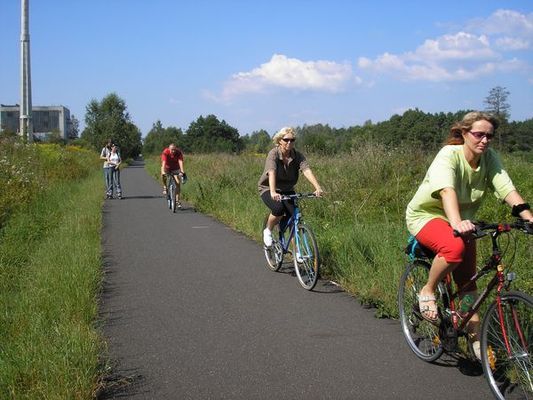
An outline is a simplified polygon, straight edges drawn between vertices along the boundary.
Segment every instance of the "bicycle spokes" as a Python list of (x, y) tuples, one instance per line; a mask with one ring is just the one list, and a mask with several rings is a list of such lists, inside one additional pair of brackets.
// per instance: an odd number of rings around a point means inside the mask
[(533, 320), (533, 301), (526, 295), (518, 293), (504, 295), (499, 303), (493, 303), (486, 314), (482, 330), (482, 362), (484, 370), (492, 390), (500, 398), (533, 398), (533, 365), (530, 346), (533, 339), (532, 329), (530, 325)]
[(295, 234), (293, 250), (294, 254), (293, 255), (295, 270), (300, 283), (305, 289), (310, 290), (314, 288), (318, 280), (319, 272), (319, 256), (317, 243), (311, 230), (303, 224), (300, 224)]
[(421, 262), (417, 262), (408, 265), (400, 281), (398, 297), (398, 301), (401, 325), (406, 340), (410, 348), (416, 356), (426, 361), (433, 361), (440, 357), (443, 351), (442, 340), (439, 331), (439, 327), (422, 318), (418, 303), (418, 295), (427, 280), (429, 268), (429, 264)]

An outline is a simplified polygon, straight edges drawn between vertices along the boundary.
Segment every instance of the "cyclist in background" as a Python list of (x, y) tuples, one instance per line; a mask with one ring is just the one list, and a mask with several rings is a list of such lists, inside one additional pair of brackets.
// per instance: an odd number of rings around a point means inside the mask
[(295, 150), (296, 133), (294, 128), (290, 127), (284, 127), (274, 135), (273, 140), (275, 146), (268, 154), (265, 163), (264, 171), (259, 180), (258, 184), (261, 199), (271, 211), (267, 222), (267, 226), (263, 232), (264, 245), (268, 247), (272, 245), (272, 230), (280, 221), (285, 214), (292, 215), (294, 207), (292, 201), (281, 201), (281, 194), (294, 194), (294, 187), (298, 180), (300, 170), (315, 189), (314, 194), (320, 197), (323, 193), (322, 189), (310, 168), (305, 156), (301, 153)]
[[(495, 151), (489, 147), (499, 123), (494, 116), (481, 112), (470, 112), (452, 126), (446, 144), (439, 152), (430, 166), (422, 183), (407, 207), (406, 218), (408, 230), (423, 245), (436, 254), (429, 273), (428, 281), (419, 294), (419, 306), (423, 318), (433, 323), (438, 323), (438, 314), (435, 295), (438, 283), (449, 273), (453, 271), (453, 279), (459, 287), (463, 287), (476, 272), (476, 245), (470, 234), (475, 230), (472, 220), (486, 193), (492, 190), (498, 199), (504, 201), (512, 207), (514, 215), (533, 222), (533, 216), (528, 205), (518, 193)], [(466, 328), (475, 353), (479, 359), (479, 315), (475, 314)], [(466, 309), (475, 301), (477, 294), (477, 287), (473, 283), (461, 300)], [(458, 232), (461, 236), (455, 236), (454, 231)]]
[(180, 178), (185, 176), (183, 157), (182, 151), (172, 142), (168, 147), (164, 149), (161, 155), (161, 179), (163, 186), (163, 194), (166, 195), (166, 189), (167, 185), (166, 178), (166, 174), (172, 174), (177, 186), (176, 189), (176, 201), (178, 208), (181, 208), (180, 197)]

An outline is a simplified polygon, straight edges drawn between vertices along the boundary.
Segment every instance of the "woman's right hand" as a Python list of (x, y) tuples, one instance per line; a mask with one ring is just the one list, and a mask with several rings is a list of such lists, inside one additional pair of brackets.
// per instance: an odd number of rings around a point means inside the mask
[(451, 223), (451, 227), (461, 235), (471, 233), (475, 231), (476, 229), (474, 224), (469, 220), (463, 220), (457, 223)]
[(281, 195), (279, 193), (271, 191), (270, 194), (272, 199), (276, 201), (281, 201)]

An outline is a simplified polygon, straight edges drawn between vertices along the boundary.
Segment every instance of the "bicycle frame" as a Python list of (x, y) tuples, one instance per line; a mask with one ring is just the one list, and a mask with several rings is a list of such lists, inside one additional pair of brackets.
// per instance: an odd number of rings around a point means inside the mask
[[(298, 204), (297, 198), (294, 198), (294, 215), (290, 216), (284, 228), (280, 230), (280, 242), (284, 253), (288, 253), (290, 244), (293, 238), (296, 240), (296, 246), (299, 247), (299, 235), (295, 234), (298, 225), (301, 220), (301, 213)], [(285, 240), (285, 233), (287, 229), (290, 229), (288, 238)]]
[[(508, 232), (512, 229), (507, 225), (501, 225), (494, 232), (490, 233), (492, 245), (492, 253), (485, 265), (481, 270), (471, 277), (468, 283), (454, 292), (452, 286), (451, 274), (447, 274), (444, 281), (449, 298), (448, 300), (449, 304), (445, 304), (446, 312), (449, 307), (452, 324), (455, 331), (460, 332), (464, 332), (467, 324), (475, 313), (477, 313), (484, 302), (492, 291), (496, 288), (496, 301), (505, 346), (509, 355), (511, 352), (511, 348), (503, 319), (503, 314), (501, 302), (501, 296), (506, 284), (506, 278), (504, 272), (504, 267), (501, 263), (502, 257), (497, 240), (501, 233)], [(462, 315), (457, 311), (455, 303), (458, 298), (465, 292), (464, 288), (475, 282), (495, 269), (495, 274), (466, 314)], [(522, 345), (526, 347), (526, 340), (514, 314), (513, 321), (519, 335)], [(512, 282), (512, 276), (507, 280)]]
[[(169, 187), (172, 181), (173, 181), (177, 188), (178, 185), (178, 181), (177, 183), (176, 179), (180, 179), (179, 178), (179, 174), (167, 173), (165, 174), (166, 178), (166, 183), (167, 191)], [(178, 178), (176, 178), (177, 176)]]

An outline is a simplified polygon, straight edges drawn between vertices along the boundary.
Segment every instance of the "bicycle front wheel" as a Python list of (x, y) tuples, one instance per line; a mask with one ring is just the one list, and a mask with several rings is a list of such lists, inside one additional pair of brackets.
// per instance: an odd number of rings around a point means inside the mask
[[(398, 295), (398, 303), (400, 320), (403, 333), (406, 340), (410, 348), (418, 358), (428, 362), (436, 361), (442, 354), (444, 349), (439, 334), (439, 327), (431, 323), (423, 318), (420, 312), (418, 301), (418, 295), (428, 279), (430, 266), (426, 261), (416, 260), (412, 263), (408, 264), (400, 280)], [(443, 290), (441, 285), (436, 293), (437, 301), (439, 305), (439, 293)]]
[[(275, 272), (279, 270), (283, 262), (283, 248), (280, 242), (280, 237), (279, 224), (276, 224), (272, 232), (272, 245), (268, 247), (264, 245), (264, 252), (267, 263), (267, 267), (271, 270)], [(268, 216), (268, 214), (264, 221), (263, 226), (263, 232), (266, 227)]]
[[(170, 198), (170, 208), (174, 214), (176, 211), (176, 186), (175, 182), (171, 182), (169, 186), (169, 190), (168, 191)], [(171, 176), (170, 179), (174, 179), (175, 178)]]
[(305, 224), (299, 224), (293, 240), (293, 257), (295, 270), (299, 282), (302, 287), (308, 290), (312, 290), (315, 286), (318, 280), (320, 263), (319, 253), (317, 243), (313, 233)]
[(510, 292), (501, 295), (500, 305), (495, 301), (489, 308), (483, 319), (481, 335), (481, 360), (485, 376), (494, 395), (499, 399), (533, 399), (533, 367), (531, 349), (533, 342), (533, 330), (531, 326), (533, 319), (533, 298), (527, 294), (516, 292)]

